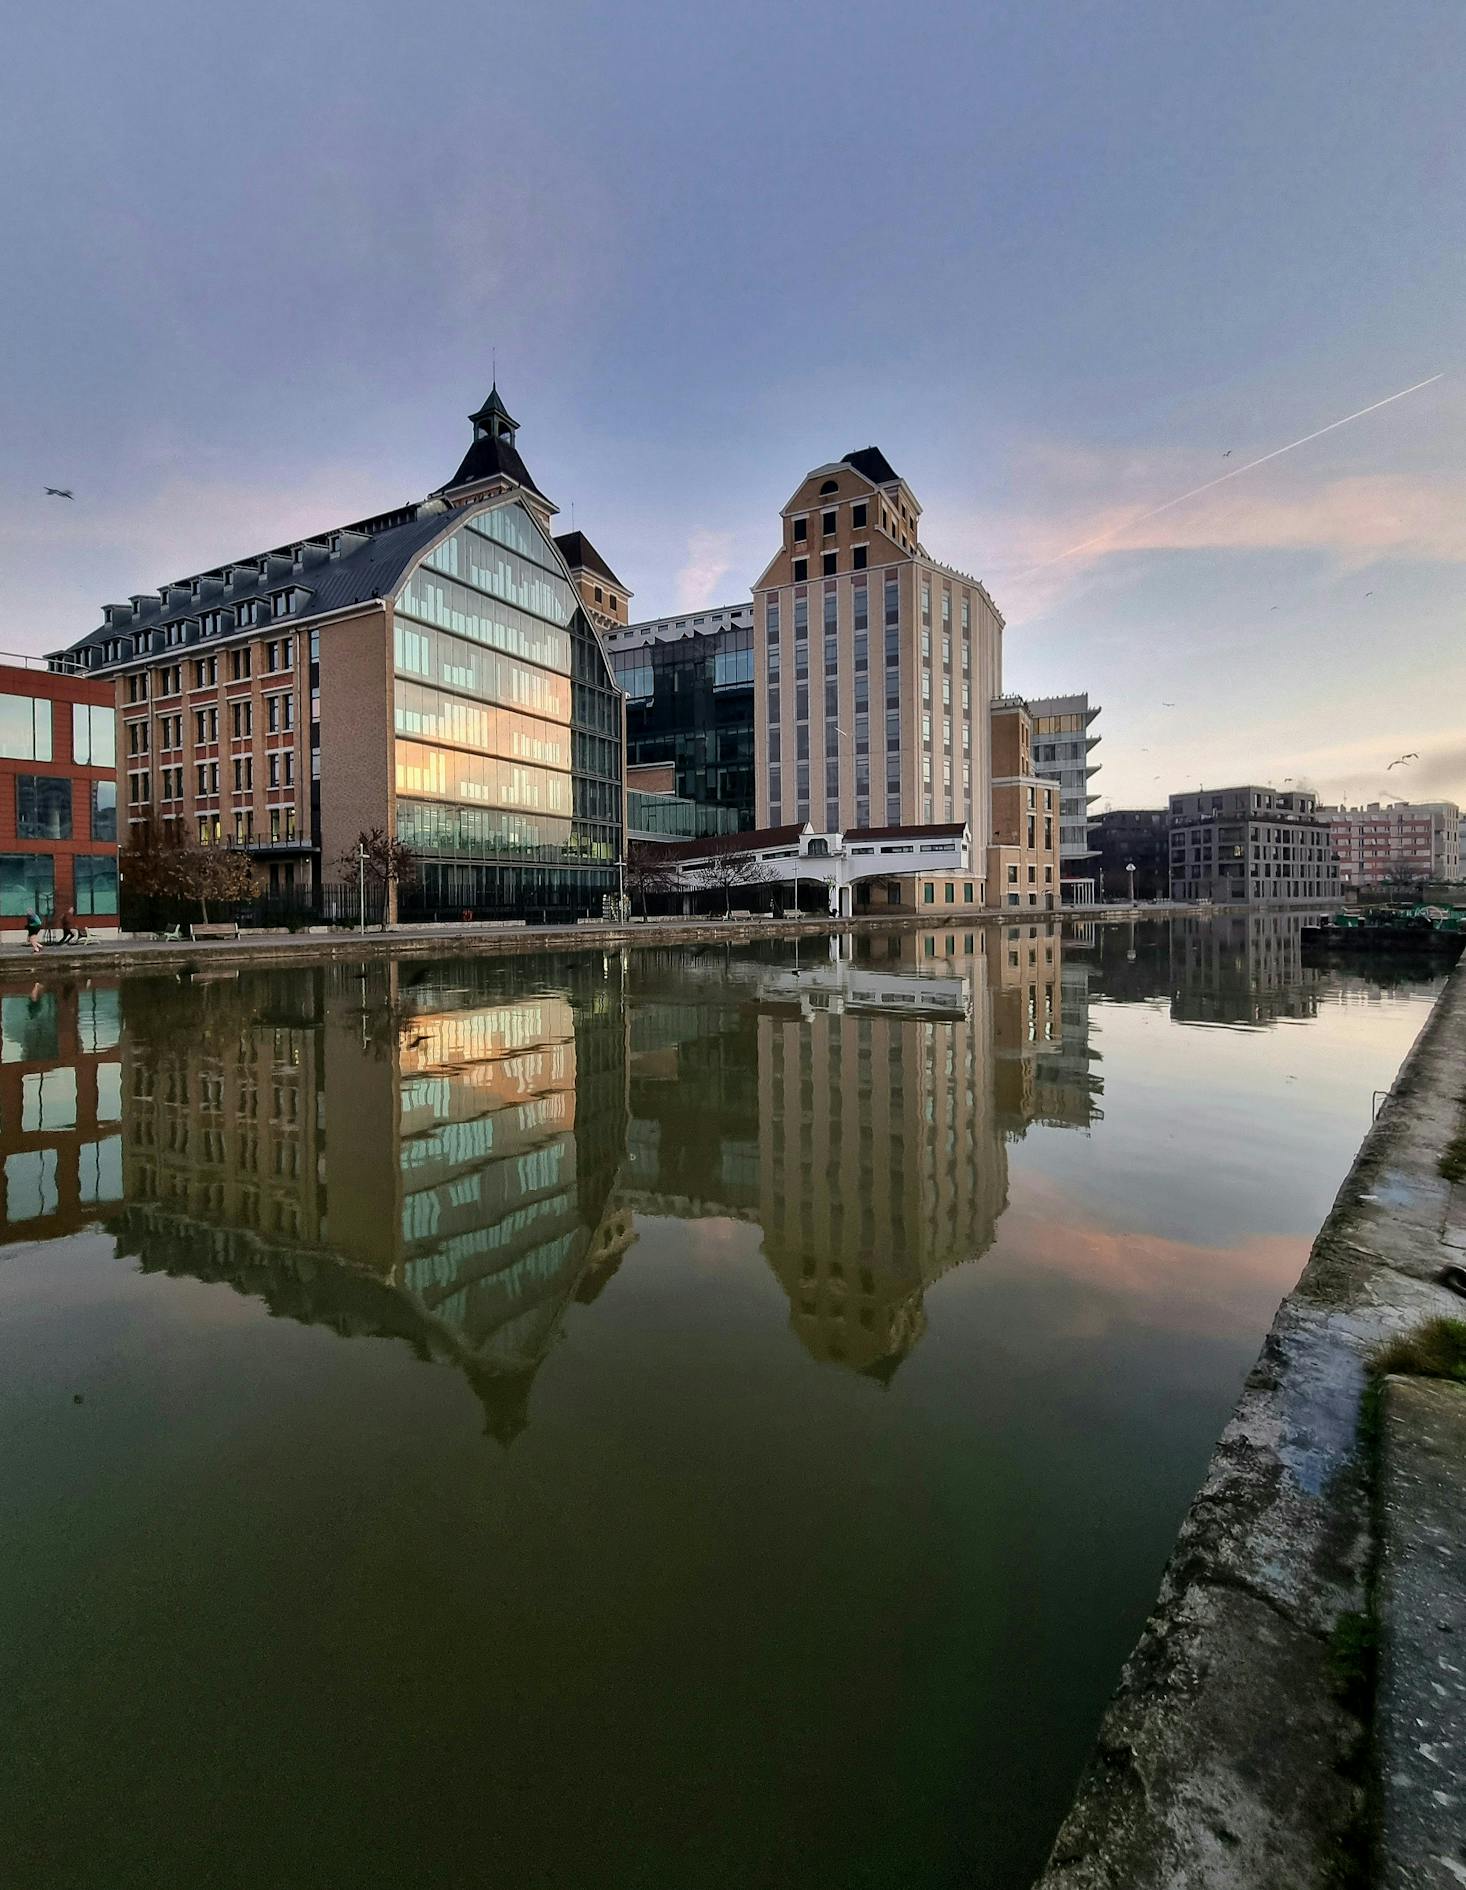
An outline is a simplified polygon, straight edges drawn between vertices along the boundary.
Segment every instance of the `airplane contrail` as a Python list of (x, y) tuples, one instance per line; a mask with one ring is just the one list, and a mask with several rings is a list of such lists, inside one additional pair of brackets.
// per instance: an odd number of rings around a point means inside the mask
[(1443, 371), (1387, 397), (1223, 474), (1107, 531), (1073, 546), (1038, 565), (1029, 568), (1033, 571), (1041, 570), (1116, 536), (1224, 483), (1317, 439), (1328, 433), (1382, 408), (1443, 378)]

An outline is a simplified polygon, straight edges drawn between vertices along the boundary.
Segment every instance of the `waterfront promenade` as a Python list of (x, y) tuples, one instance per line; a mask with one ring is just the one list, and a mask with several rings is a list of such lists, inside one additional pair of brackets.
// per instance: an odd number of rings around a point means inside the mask
[(1466, 1315), (1466, 961), (1451, 976), (1357, 1156), (1296, 1289), (1284, 1301), (1180, 1532), (1158, 1599), (1101, 1726), (1096, 1749), (1037, 1890), (1331, 1890), (1340, 1884), (1452, 1889), (1466, 1881), (1466, 1385), (1428, 1377), (1379, 1375), (1381, 1348), (1433, 1321)]

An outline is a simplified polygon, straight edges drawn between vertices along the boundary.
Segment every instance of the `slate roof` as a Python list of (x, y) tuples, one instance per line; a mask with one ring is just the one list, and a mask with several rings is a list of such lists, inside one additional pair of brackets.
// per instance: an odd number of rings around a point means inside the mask
[(471, 444), (454, 477), (436, 492), (447, 493), (464, 486), (478, 483), (498, 475), (506, 476), (534, 493), (547, 504), (551, 503), (533, 481), (516, 447), (506, 438), (492, 438), (486, 432)]
[[(57, 654), (70, 654), (190, 618), (214, 608), (227, 608), (289, 588), (306, 593), (303, 601), (278, 621), (283, 632), (320, 615), (393, 594), (411, 562), (462, 515), (436, 507), (371, 536), (366, 543), (344, 555), (326, 557), (283, 575), (236, 576), (226, 589), (222, 586), (185, 604), (170, 603), (165, 611), (160, 600), (136, 613), (123, 625), (100, 627)], [(177, 646), (181, 649), (227, 642), (231, 635), (254, 633), (235, 630)], [(308, 545), (324, 541), (296, 541)]]
[(878, 486), (899, 482), (899, 477), (880, 450), (872, 446), (845, 455), (841, 463), (848, 465)]
[(845, 843), (895, 839), (948, 838), (959, 837), (967, 830), (964, 822), (931, 824), (906, 824), (844, 829)]
[(764, 851), (798, 843), (805, 830), (805, 823), (794, 823), (776, 827), (670, 843), (655, 847), (658, 857), (673, 860), (684, 857), (696, 859), (731, 853)]
[(573, 531), (555, 536), (554, 542), (570, 569), (584, 568), (600, 575), (622, 591), (625, 587), (583, 532)]

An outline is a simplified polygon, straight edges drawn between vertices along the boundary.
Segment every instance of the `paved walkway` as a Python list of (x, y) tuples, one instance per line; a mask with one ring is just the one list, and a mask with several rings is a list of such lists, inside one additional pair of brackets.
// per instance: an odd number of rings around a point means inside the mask
[(1459, 1890), (1466, 1882), (1466, 1387), (1443, 1380), (1392, 1378), (1387, 1382), (1382, 1425), (1379, 1499), (1381, 1544), (1378, 1596), (1380, 1676), (1376, 1737), (1382, 1808), (1382, 1880), (1389, 1890)]

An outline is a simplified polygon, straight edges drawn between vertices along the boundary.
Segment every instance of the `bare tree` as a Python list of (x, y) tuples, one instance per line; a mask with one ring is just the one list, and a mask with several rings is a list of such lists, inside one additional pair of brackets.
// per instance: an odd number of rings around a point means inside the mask
[(203, 923), (209, 923), (209, 905), (235, 905), (253, 898), (257, 891), (254, 864), (245, 852), (222, 846), (197, 846), (186, 842), (176, 821), (158, 827), (149, 822), (130, 840), (120, 857), (123, 882), (131, 893), (150, 899), (170, 899), (199, 905)]
[(748, 849), (737, 844), (737, 836), (731, 836), (710, 846), (708, 856), (695, 868), (697, 877), (703, 885), (723, 893), (725, 901), (725, 917), (730, 913), (733, 891), (760, 883), (765, 877), (763, 866)]
[(379, 826), (359, 833), (357, 842), (340, 856), (337, 865), (340, 872), (352, 880), (362, 871), (368, 883), (382, 889), (382, 930), (395, 918), (398, 888), (414, 883), (417, 875), (417, 857), (406, 844)]
[(651, 843), (633, 841), (628, 848), (625, 866), (625, 881), (628, 894), (634, 903), (639, 900), (643, 918), (647, 917), (647, 903), (650, 896), (673, 892), (682, 886), (673, 858), (665, 848)]

